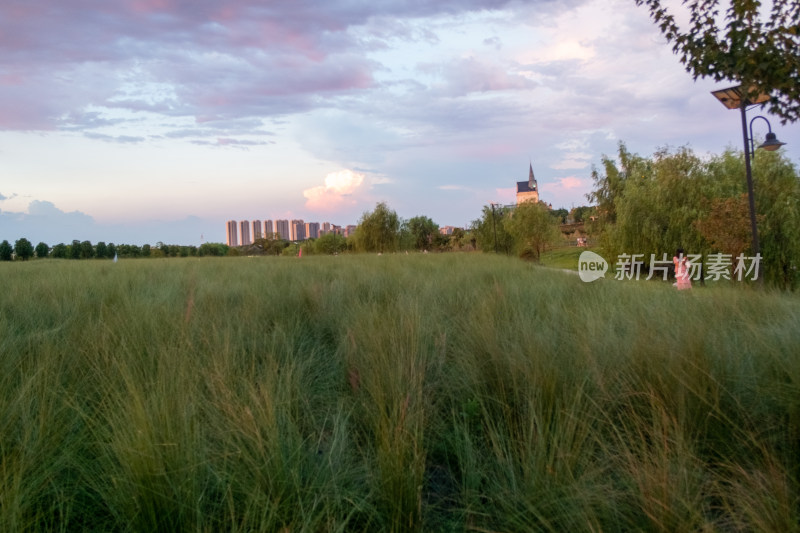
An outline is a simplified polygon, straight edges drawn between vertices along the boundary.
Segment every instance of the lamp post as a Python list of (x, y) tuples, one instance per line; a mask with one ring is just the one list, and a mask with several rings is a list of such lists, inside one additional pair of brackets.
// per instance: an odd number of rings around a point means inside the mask
[(751, 224), (753, 255), (760, 254), (760, 247), (758, 238), (751, 164), (751, 158), (754, 158), (755, 149), (752, 131), (752, 125), (755, 120), (760, 118), (767, 122), (769, 130), (765, 142), (757, 147), (770, 151), (776, 150), (785, 143), (778, 141), (775, 135), (771, 130), (771, 126), (766, 118), (762, 116), (756, 116), (749, 122), (749, 140), (748, 136), (748, 126), (746, 112), (748, 106), (764, 103), (771, 98), (766, 94), (758, 94), (752, 101), (740, 86), (711, 92), (727, 109), (739, 109), (741, 114), (742, 129), (744, 148), (746, 176), (747, 182), (750, 220)]
[(494, 231), (494, 245), (496, 255), (498, 253), (497, 240), (496, 226), (495, 203), (491, 201), (492, 215)]

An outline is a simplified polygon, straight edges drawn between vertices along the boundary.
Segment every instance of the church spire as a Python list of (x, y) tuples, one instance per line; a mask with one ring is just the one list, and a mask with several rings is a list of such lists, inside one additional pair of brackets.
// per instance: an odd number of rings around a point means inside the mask
[(530, 163), (529, 170), (529, 176), (528, 185), (530, 190), (536, 190), (536, 182), (532, 168), (532, 163)]

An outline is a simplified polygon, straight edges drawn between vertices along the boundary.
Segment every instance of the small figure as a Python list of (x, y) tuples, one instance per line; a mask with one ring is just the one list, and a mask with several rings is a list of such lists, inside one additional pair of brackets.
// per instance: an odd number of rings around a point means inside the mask
[(673, 261), (675, 268), (676, 283), (672, 284), (679, 290), (691, 289), (691, 280), (689, 274), (689, 264), (682, 248), (678, 248), (675, 257), (673, 257)]

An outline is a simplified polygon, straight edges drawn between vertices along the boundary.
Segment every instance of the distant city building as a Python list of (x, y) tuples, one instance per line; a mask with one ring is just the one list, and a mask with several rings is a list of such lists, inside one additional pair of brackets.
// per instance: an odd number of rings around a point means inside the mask
[(440, 228), (439, 229), (439, 233), (442, 235), (452, 235), (455, 229), (457, 229), (456, 227), (450, 226), (445, 226)]
[(330, 233), (347, 236), (352, 235), (357, 226), (349, 225), (344, 228), (327, 222), (321, 224), (317, 222), (305, 222), (301, 219), (294, 219), (290, 221), (286, 219), (278, 219), (274, 220), (255, 220), (251, 222), (247, 220), (238, 221), (230, 220), (226, 222), (226, 241), (229, 246), (244, 246), (253, 244), (258, 239), (265, 238), (269, 239), (276, 238), (295, 242), (318, 238), (323, 235)]
[(294, 242), (301, 241), (305, 240), (305, 222), (301, 219), (292, 219), (290, 226), (291, 238), (290, 240)]
[(516, 201), (517, 205), (529, 201), (538, 202), (539, 198), (538, 185), (532, 169), (532, 164), (529, 165), (529, 177), (527, 181), (521, 181), (517, 183)]
[(320, 224), (316, 222), (309, 222), (305, 224), (305, 235), (306, 239), (315, 239), (319, 237), (320, 233)]
[(280, 239), (288, 241), (291, 240), (291, 237), (289, 220), (282, 219), (275, 221), (276, 226), (275, 231), (278, 235)]
[(252, 244), (250, 236), (250, 224), (248, 220), (244, 220), (240, 222), (240, 235), (241, 233), (240, 245), (244, 246)]
[(229, 220), (226, 224), (226, 233), (227, 237), (226, 242), (228, 246), (238, 246), (237, 223), (235, 220)]

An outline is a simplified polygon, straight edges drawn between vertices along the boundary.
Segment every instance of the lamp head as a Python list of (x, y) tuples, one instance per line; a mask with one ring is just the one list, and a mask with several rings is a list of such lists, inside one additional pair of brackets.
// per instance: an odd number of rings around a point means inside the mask
[(765, 142), (757, 147), (762, 148), (767, 151), (774, 151), (787, 143), (777, 140), (775, 133), (771, 132), (767, 133)]

